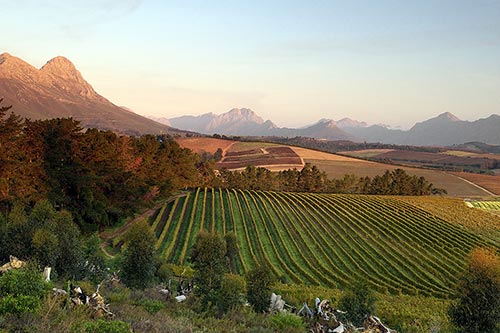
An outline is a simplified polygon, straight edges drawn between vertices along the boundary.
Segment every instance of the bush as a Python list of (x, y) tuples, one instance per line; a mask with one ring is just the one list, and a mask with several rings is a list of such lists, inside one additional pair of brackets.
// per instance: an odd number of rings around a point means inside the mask
[(42, 303), (41, 299), (33, 296), (23, 295), (14, 296), (12, 295), (8, 295), (0, 298), (0, 314), (12, 313), (12, 314), (35, 313), (40, 307)]
[(269, 321), (272, 327), (277, 330), (281, 332), (303, 332), (305, 329), (305, 324), (302, 320), (302, 318), (298, 316), (293, 314), (284, 313), (280, 313), (269, 317)]
[(49, 289), (49, 285), (44, 282), (41, 274), (35, 265), (30, 264), (22, 269), (13, 269), (3, 274), (0, 278), (0, 314), (11, 313), (15, 314), (30, 313), (36, 312), (40, 306), (43, 298), (47, 293)]
[(500, 316), (500, 259), (493, 250), (481, 248), (477, 248), (472, 251), (467, 269), (459, 280), (456, 292), (457, 300), (450, 308), (449, 314), (451, 320), (462, 332), (475, 333), (490, 333), (499, 332)]
[(127, 333), (132, 332), (129, 324), (125, 322), (119, 320), (111, 321), (107, 321), (100, 319), (99, 320), (86, 322), (83, 326), (83, 330), (76, 330), (78, 331), (82, 331), (86, 333)]
[(165, 308), (165, 304), (162, 302), (157, 300), (145, 299), (138, 303), (138, 305), (141, 305), (148, 313), (153, 314), (157, 313), (159, 311), (164, 308)]
[(373, 293), (365, 282), (354, 282), (349, 288), (340, 300), (339, 305), (339, 309), (347, 312), (346, 317), (350, 321), (357, 326), (361, 325), (365, 316), (375, 313), (375, 303), (376, 299)]

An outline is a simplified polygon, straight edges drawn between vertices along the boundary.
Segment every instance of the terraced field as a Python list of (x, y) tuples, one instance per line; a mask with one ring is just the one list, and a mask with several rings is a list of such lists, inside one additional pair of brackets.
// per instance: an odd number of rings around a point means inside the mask
[(493, 246), (500, 249), (500, 240), (488, 240), (479, 234), (439, 217), (424, 209), (395, 197), (247, 191), (214, 189), (198, 189), (164, 204), (152, 225), (157, 237), (156, 247), (167, 260), (179, 264), (186, 264), (189, 257), (189, 251), (198, 232), (202, 229), (223, 233), (235, 232), (241, 249), (235, 266), (241, 274), (254, 266), (257, 261), (268, 263), (276, 275), (291, 282), (330, 287), (341, 287), (353, 280), (364, 279), (380, 292), (431, 295), (438, 297), (447, 297), (465, 263), (465, 258), (474, 246)]

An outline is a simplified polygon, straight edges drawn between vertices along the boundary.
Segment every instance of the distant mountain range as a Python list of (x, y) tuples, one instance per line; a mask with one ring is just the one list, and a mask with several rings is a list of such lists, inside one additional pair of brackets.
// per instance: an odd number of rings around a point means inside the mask
[(168, 119), (164, 118), (150, 119), (141, 116), (123, 107), (116, 106), (104, 97), (98, 94), (69, 60), (63, 57), (57, 57), (47, 62), (42, 68), (38, 69), (16, 57), (3, 52), (0, 56), (0, 98), (4, 98), (4, 106), (13, 105), (12, 111), (24, 117), (35, 120), (62, 117), (72, 117), (81, 122), (82, 126), (103, 129), (131, 135), (152, 134), (183, 134), (188, 131), (210, 134), (218, 134), (242, 136), (255, 136), (310, 137), (320, 139), (377, 142), (393, 144), (450, 146), (463, 144), (469, 142), (478, 142), (496, 145), (500, 145), (500, 115), (495, 115), (474, 121), (463, 121), (450, 113), (444, 113), (436, 117), (416, 124), (408, 131), (391, 129), (385, 126), (377, 125), (370, 126), (366, 123), (346, 118), (339, 120), (323, 119), (309, 126), (298, 128), (284, 128), (276, 126), (272, 121), (263, 119), (250, 109), (233, 109), (221, 115), (209, 113), (198, 116), (185, 116)]
[(152, 134), (173, 134), (182, 132), (115, 105), (97, 93), (88, 82), (84, 80), (81, 74), (69, 60), (63, 57), (57, 57), (49, 61), (40, 69), (36, 68), (22, 60), (7, 53), (2, 53), (0, 57), (0, 98), (4, 98), (3, 106), (13, 105), (11, 111), (25, 118), (29, 118), (33, 120), (63, 117), (72, 117), (81, 122), (82, 126), (103, 129), (131, 135)]
[(168, 119), (156, 119), (157, 121), (164, 122), (174, 127), (206, 134), (216, 134), (246, 136), (274, 136), (293, 137), (300, 136), (331, 140), (348, 140), (358, 142), (378, 142), (390, 144), (435, 146), (448, 146), (472, 142), (481, 142), (489, 144), (500, 145), (500, 115), (495, 115), (474, 121), (462, 121), (448, 111), (436, 117), (416, 124), (410, 129), (406, 131), (391, 128), (381, 125), (368, 126), (368, 123), (345, 118), (337, 121), (329, 119), (323, 119), (309, 126), (295, 129), (279, 127), (269, 120), (265, 121), (250, 109), (234, 109), (220, 115), (209, 113), (198, 116), (185, 116)]
[(332, 120), (323, 119), (312, 125), (302, 128), (295, 129), (291, 128), (281, 128), (275, 125), (272, 121), (263, 119), (250, 109), (244, 108), (241, 109), (235, 108), (223, 114), (219, 115), (212, 113), (208, 113), (198, 116), (183, 116), (169, 119), (161, 118), (152, 118), (158, 121), (170, 125), (174, 127), (206, 134), (219, 134), (241, 136), (281, 136), (285, 137), (306, 136), (331, 140), (356, 140), (357, 138), (340, 128), (348, 124), (354, 127), (357, 126), (366, 126), (366, 123), (357, 122), (346, 118), (336, 122)]

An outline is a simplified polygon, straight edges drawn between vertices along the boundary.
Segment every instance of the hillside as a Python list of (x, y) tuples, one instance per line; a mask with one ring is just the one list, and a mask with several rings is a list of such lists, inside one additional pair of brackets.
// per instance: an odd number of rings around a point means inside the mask
[[(468, 208), (463, 201), (453, 200), (432, 202), (431, 197), (426, 201), (411, 201), (407, 198), (383, 196), (337, 195), (209, 189), (198, 189), (166, 203), (152, 224), (157, 240), (156, 247), (167, 260), (179, 264), (185, 264), (196, 235), (202, 229), (223, 233), (234, 232), (238, 240), (240, 253), (232, 269), (240, 273), (247, 271), (259, 261), (268, 263), (276, 275), (290, 282), (333, 287), (344, 287), (353, 279), (367, 279), (371, 286), (381, 292), (430, 295), (441, 297), (448, 297), (471, 249), (477, 246), (492, 246), (500, 248), (499, 238), (495, 236), (488, 238), (484, 234), (496, 235), (500, 234), (500, 218), (480, 215), (470, 224), (464, 221), (475, 215), (474, 209)], [(454, 214), (461, 214), (462, 220), (444, 213), (452, 206)], [(441, 210), (435, 214), (433, 206), (439, 206)]]
[(20, 116), (34, 120), (56, 118), (71, 117), (81, 122), (84, 127), (108, 130), (131, 135), (152, 134), (180, 134), (184, 132), (161, 124), (115, 105), (105, 98), (98, 94), (69, 60), (63, 57), (57, 57), (47, 62), (42, 68), (38, 69), (20, 59), (4, 52), (0, 57), (0, 97), (4, 97), (4, 105), (13, 105), (12, 111)]

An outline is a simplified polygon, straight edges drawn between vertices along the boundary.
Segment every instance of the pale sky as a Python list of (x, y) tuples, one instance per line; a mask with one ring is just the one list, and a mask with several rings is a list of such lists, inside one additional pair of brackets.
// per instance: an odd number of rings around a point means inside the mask
[(38, 67), (59, 54), (70, 59), (99, 93), (118, 105), (127, 107), (140, 114), (169, 118), (187, 114), (196, 115), (208, 112), (223, 113), (234, 107), (246, 107), (281, 126), (299, 127), (323, 118), (339, 119), (345, 117), (369, 122), (408, 126), (447, 111), (467, 121), (500, 113), (500, 1), (422, 0), (364, 0), (327, 1), (257, 0), (249, 1), (227, 0), (131, 1), (115, 0), (50, 1), (38, 0), (0, 0), (0, 53), (8, 52)]

